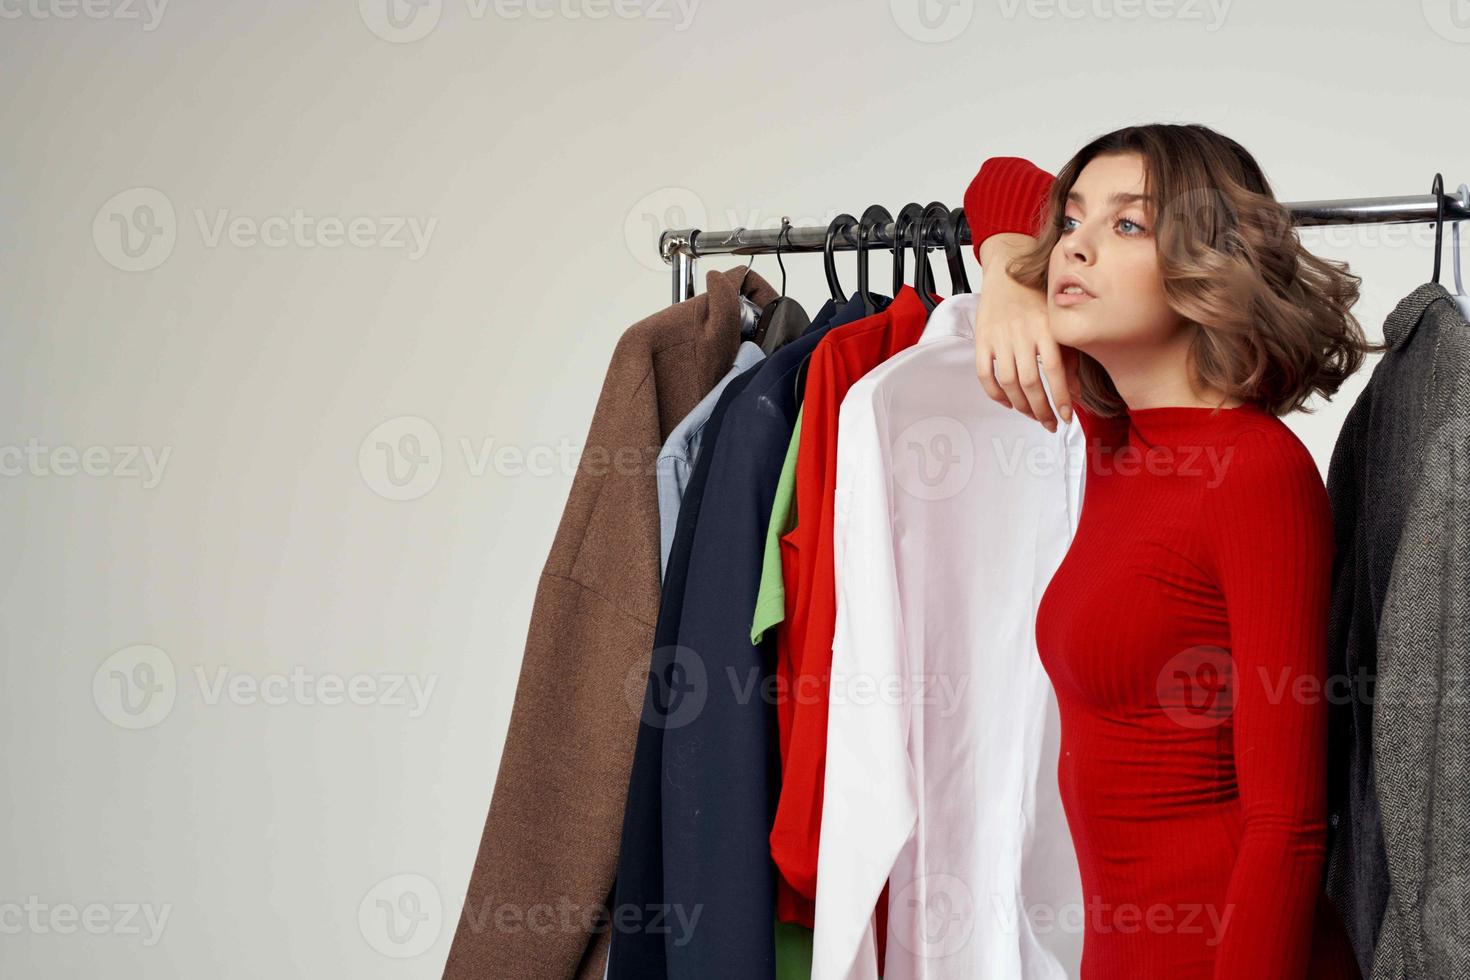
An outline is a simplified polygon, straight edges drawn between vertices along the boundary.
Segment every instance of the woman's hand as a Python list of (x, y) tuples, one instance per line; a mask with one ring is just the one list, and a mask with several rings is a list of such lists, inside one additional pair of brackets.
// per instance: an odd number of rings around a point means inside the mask
[(989, 236), (981, 245), (981, 260), (984, 273), (975, 322), (976, 368), (980, 382), (990, 398), (1041, 422), (1050, 431), (1055, 432), (1057, 425), (1040, 378), (1043, 371), (1059, 413), (1067, 423), (1072, 419), (1072, 402), (1077, 390), (1077, 351), (1057, 344), (1051, 337), (1047, 298), (1041, 290), (1029, 288), (1014, 281), (1006, 272), (1007, 263), (1035, 240), (1019, 233), (1002, 233)]

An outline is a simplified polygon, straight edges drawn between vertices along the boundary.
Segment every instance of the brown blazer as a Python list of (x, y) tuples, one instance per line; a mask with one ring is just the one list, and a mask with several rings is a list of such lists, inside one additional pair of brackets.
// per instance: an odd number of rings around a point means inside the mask
[(666, 436), (731, 367), (740, 341), (740, 289), (761, 307), (778, 295), (757, 273), (742, 268), (707, 273), (707, 292), (643, 318), (622, 335), (613, 354), (562, 516), (536, 592), (519, 681), (496, 784), (461, 916), (442, 976), (447, 980), (601, 980), (610, 939), (606, 914), (616, 868), (622, 819), (659, 603), (660, 570), (655, 461)]

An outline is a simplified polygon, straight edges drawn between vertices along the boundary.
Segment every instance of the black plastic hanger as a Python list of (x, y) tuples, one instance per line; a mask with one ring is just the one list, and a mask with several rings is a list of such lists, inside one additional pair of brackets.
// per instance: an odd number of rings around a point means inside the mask
[(871, 316), (877, 313), (877, 306), (869, 288), (868, 251), (870, 238), (875, 227), (886, 227), (893, 219), (889, 212), (880, 205), (875, 204), (865, 210), (859, 222), (858, 231), (857, 263), (858, 267), (858, 290), (863, 299), (865, 315)]
[(950, 211), (945, 238), (945, 250), (950, 273), (953, 295), (973, 292), (968, 279), (961, 242), (961, 228), (968, 230), (968, 224), (963, 207)]
[[(905, 205), (894, 219), (894, 231), (893, 252), (894, 256), (893, 287), (892, 295), (896, 298), (905, 283), (904, 250), (909, 235), (916, 226), (919, 218), (924, 210), (924, 206), (914, 202)], [(916, 271), (916, 285), (918, 280)]]
[(847, 298), (841, 288), (836, 271), (834, 251), (836, 236), (840, 231), (850, 242), (855, 241), (851, 231), (858, 226), (858, 219), (850, 214), (845, 213), (839, 215), (829, 224), (824, 243), (824, 269), (832, 300), (839, 307), (847, 303)]
[(925, 207), (919, 217), (915, 227), (914, 245), (916, 269), (916, 287), (922, 304), (931, 314), (938, 304), (932, 297), (937, 291), (937, 281), (928, 261), (926, 244), (932, 231), (942, 228), (946, 230), (944, 236), (947, 249), (947, 229), (950, 210), (945, 204), (935, 201)]
[(942, 217), (948, 217), (948, 208), (942, 202), (932, 201), (928, 205), (919, 207), (910, 222), (906, 225), (904, 241), (911, 235), (915, 261), (914, 289), (922, 298), (936, 288), (937, 281), (928, 256), (929, 251), (928, 240), (925, 229), (927, 215), (937, 213)]
[(789, 247), (789, 236), (790, 222), (788, 217), (783, 216), (781, 228), (777, 238), (776, 257), (781, 270), (781, 295), (763, 309), (756, 328), (754, 340), (768, 356), (785, 344), (799, 337), (810, 324), (810, 318), (797, 301), (785, 295), (786, 285), (786, 274), (781, 255), (781, 242), (784, 237)]

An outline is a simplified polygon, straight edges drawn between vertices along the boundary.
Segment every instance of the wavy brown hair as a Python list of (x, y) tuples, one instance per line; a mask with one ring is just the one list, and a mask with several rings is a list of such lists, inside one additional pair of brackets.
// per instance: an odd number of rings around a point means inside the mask
[[(1172, 309), (1197, 328), (1191, 346), (1191, 367), (1197, 380), (1279, 416), (1301, 408), (1314, 393), (1329, 397), (1361, 366), (1365, 355), (1387, 349), (1367, 340), (1351, 309), (1359, 297), (1360, 278), (1350, 273), (1346, 263), (1320, 259), (1301, 246), (1288, 209), (1276, 200), (1258, 163), (1238, 142), (1198, 124), (1152, 124), (1122, 128), (1091, 141), (1062, 168), (1047, 199), (1035, 245), (1011, 261), (1007, 271), (1018, 283), (1046, 290), (1050, 256), (1061, 235), (1067, 197), (1083, 168), (1097, 156), (1135, 152), (1144, 159), (1146, 205), (1154, 226), (1163, 291)], [(1082, 404), (1097, 415), (1114, 416), (1126, 412), (1126, 405), (1100, 362), (1078, 350)]]

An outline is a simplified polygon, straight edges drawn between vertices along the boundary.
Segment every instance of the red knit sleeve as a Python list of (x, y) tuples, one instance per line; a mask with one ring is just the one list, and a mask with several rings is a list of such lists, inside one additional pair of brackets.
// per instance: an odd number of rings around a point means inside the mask
[(1322, 866), (1325, 859), (1327, 704), (1321, 694), (1327, 667), (1326, 629), (1334, 542), (1330, 503), (1316, 466), (1307, 450), (1291, 434), (1256, 430), (1243, 433), (1230, 448), (1218, 485), (1206, 491), (1208, 547), (1229, 620), (1233, 762), (1242, 818), (1239, 847), (1226, 892), (1224, 934), (1217, 951), (1213, 975), (1218, 980), (1302, 980), (1306, 977)]
[(1074, 416), (1081, 427), (1084, 437), (1090, 436), (1096, 425), (1095, 417), (1082, 403), (1080, 399), (1074, 399), (1071, 403)]
[(985, 161), (964, 194), (963, 205), (970, 229), (975, 257), (979, 261), (980, 244), (992, 234), (1007, 232), (1015, 232), (1034, 236), (1038, 234), (1043, 208), (1054, 179), (1052, 175), (1021, 157), (992, 157)]

